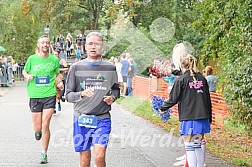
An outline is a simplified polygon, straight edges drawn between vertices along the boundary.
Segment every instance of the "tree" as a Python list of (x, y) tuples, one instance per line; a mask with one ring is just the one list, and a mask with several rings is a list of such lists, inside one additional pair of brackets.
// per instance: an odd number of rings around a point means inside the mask
[(89, 16), (89, 20), (90, 22), (89, 26), (89, 30), (97, 30), (99, 27), (99, 21), (100, 15), (102, 11), (104, 4), (105, 3), (104, 0), (80, 0), (78, 6), (81, 8), (85, 9), (87, 12)]
[(212, 59), (218, 59), (218, 64), (221, 70), (219, 76), (219, 85), (222, 89), (234, 122), (236, 123), (245, 125), (248, 130), (252, 130), (252, 97), (252, 85), (251, 66), (252, 48), (251, 50), (252, 42), (252, 26), (251, 22), (252, 18), (252, 0), (246, 0), (240, 1), (232, 0), (228, 1), (222, 0), (219, 1), (209, 0), (197, 3), (195, 10), (200, 14), (198, 20), (195, 21), (193, 25), (195, 29), (199, 31), (201, 35), (205, 37), (203, 45), (201, 58), (205, 64)]

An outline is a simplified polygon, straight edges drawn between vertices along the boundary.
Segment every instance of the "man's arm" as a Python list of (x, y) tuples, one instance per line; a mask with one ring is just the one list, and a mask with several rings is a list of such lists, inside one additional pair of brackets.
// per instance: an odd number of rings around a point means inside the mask
[(64, 79), (63, 75), (59, 73), (57, 73), (56, 76), (56, 84), (57, 88), (60, 88), (58, 89), (63, 90), (64, 89), (64, 85), (62, 80)]
[(28, 82), (31, 82), (33, 79), (33, 75), (32, 75), (28, 73), (24, 70), (22, 72), (23, 76), (27, 79)]
[(81, 93), (81, 91), (77, 91), (76, 88), (77, 86), (75, 72), (75, 67), (73, 66), (71, 66), (67, 77), (66, 80), (66, 100), (71, 103), (74, 103), (79, 101), (82, 100)]

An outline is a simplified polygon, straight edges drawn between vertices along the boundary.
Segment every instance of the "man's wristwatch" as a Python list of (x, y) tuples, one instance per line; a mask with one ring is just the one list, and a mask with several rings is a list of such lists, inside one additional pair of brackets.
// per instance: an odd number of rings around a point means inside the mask
[(82, 90), (80, 93), (80, 98), (83, 98), (85, 96), (82, 96), (81, 92), (82, 94)]

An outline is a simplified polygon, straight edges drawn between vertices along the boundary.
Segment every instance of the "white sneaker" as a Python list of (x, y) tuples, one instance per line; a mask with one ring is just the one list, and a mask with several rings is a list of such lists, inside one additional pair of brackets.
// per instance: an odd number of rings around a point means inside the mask
[(207, 167), (207, 165), (205, 163), (203, 167)]
[(185, 159), (180, 161), (179, 161), (173, 164), (174, 167), (182, 167), (186, 164), (186, 160)]
[(180, 157), (176, 158), (177, 161), (185, 160), (186, 159), (186, 155), (185, 154)]

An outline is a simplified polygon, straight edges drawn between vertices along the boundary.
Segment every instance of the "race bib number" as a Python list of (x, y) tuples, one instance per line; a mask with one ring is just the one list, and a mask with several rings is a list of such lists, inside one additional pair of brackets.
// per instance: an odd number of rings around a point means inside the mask
[(98, 123), (98, 117), (94, 115), (88, 115), (82, 114), (82, 115), (78, 117), (78, 122), (79, 126), (84, 126), (88, 128), (96, 128)]
[(42, 77), (36, 76), (36, 86), (48, 86), (50, 82), (50, 80), (49, 76)]

